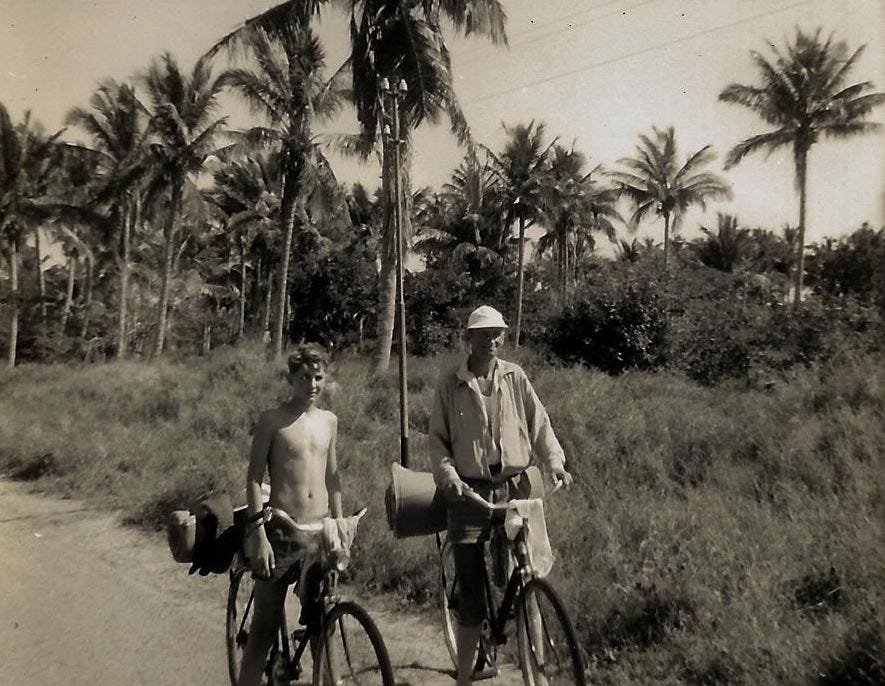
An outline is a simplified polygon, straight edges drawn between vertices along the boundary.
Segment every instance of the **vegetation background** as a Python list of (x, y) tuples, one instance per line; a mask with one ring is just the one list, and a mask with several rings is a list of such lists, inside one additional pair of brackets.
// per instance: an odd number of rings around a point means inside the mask
[[(0, 376), (0, 474), (123, 511), (133, 526), (161, 527), (167, 514), (222, 488), (240, 493), (256, 414), (285, 395), (281, 356), (292, 342), (316, 339), (335, 350), (334, 380), (322, 402), (338, 414), (347, 503), (370, 506), (351, 574), (363, 591), (387, 594), (430, 611), (437, 569), (432, 539), (394, 540), (384, 522), (383, 494), (398, 447), (398, 382), (388, 370), (393, 343), (398, 247), (410, 257), (403, 279), (414, 466), (425, 469), (430, 397), (440, 368), (462, 355), (460, 334), (467, 312), (483, 301), (500, 307), (513, 325), (506, 356), (527, 368), (565, 448), (577, 485), (549, 504), (549, 528), (558, 558), (553, 580), (572, 610), (594, 684), (885, 684), (885, 481), (885, 228), (833, 227), (840, 236), (808, 245), (804, 235), (809, 150), (825, 140), (873, 132), (870, 115), (885, 99), (869, 81), (851, 82), (863, 52), (819, 31), (796, 30), (785, 46), (755, 57), (756, 84), (723, 84), (718, 98), (760, 117), (762, 130), (727, 151), (726, 168), (757, 152), (790, 151), (798, 203), (797, 224), (779, 228), (747, 226), (735, 215), (721, 213), (690, 242), (678, 235), (689, 211), (733, 196), (709, 146), (683, 155), (674, 126), (639, 133), (635, 155), (591, 169), (586, 154), (534, 121), (508, 125), (505, 145), (494, 150), (473, 139), (456, 97), (440, 20), (449, 19), (456, 31), (503, 41), (505, 20), (499, 3), (352, 2), (351, 60), (332, 72), (312, 27), (314, 3), (281, 2), (220, 41), (189, 70), (168, 53), (157, 57), (132, 83), (102, 82), (87, 107), (74, 107), (67, 120), (90, 139), (79, 145), (45, 131), (29, 115), (15, 123), (0, 103), (0, 311), (7, 368)], [(441, 189), (411, 187), (410, 136), (419, 125), (446, 116), (466, 155)], [(376, 193), (337, 182), (325, 155), (329, 147), (380, 160), (383, 184)], [(217, 97), (223, 90), (242, 98), (256, 119), (251, 129), (228, 131)], [(347, 106), (359, 112), (359, 134), (320, 138), (315, 127)], [(661, 228), (661, 241), (629, 239), (649, 220)], [(215, 76), (211, 60), (229, 46), (230, 68)], [(616, 246), (614, 258), (599, 257), (603, 238)]]

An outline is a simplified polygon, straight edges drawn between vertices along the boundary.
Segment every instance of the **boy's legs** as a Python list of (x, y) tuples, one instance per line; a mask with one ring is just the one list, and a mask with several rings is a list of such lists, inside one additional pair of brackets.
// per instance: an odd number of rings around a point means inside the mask
[(253, 614), (247, 642), (245, 647), (238, 680), (238, 686), (258, 686), (269, 652), (279, 628), (288, 585), (279, 580), (264, 580), (256, 579), (254, 587)]

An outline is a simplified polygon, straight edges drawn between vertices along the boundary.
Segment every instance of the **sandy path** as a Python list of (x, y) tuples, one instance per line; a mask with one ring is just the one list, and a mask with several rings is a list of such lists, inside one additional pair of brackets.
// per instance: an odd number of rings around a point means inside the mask
[[(187, 566), (173, 563), (163, 536), (120, 527), (118, 514), (91, 510), (81, 503), (29, 493), (25, 485), (0, 481), (0, 653), (3, 657), (0, 685), (27, 686), (60, 683), (70, 686), (121, 684), (129, 686), (224, 686), (228, 683), (224, 642), (224, 612), (227, 588), (227, 576), (187, 576)], [(452, 686), (451, 664), (434, 617), (380, 609), (381, 603), (363, 602), (371, 608), (391, 654), (399, 684), (417, 686)], [(484, 684), (510, 686), (521, 682), (510, 672)]]

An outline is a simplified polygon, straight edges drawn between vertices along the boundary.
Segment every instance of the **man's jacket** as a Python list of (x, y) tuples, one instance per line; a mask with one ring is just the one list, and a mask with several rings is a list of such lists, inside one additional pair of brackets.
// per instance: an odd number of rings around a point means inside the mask
[(535, 459), (549, 467), (564, 465), (565, 459), (562, 449), (553, 432), (548, 416), (521, 366), (498, 359), (493, 379), (493, 392), (498, 394), (498, 404), (500, 433), (501, 471), (493, 479), (486, 456), (493, 452), (493, 440), (475, 376), (468, 370), (466, 360), (457, 368), (446, 371), (439, 377), (429, 431), (429, 442), (435, 483), (441, 488), (461, 478), (501, 481), (522, 471)]

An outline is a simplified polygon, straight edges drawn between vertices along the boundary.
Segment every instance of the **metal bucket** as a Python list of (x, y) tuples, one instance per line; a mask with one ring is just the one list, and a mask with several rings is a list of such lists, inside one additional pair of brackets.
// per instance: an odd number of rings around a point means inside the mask
[(181, 563), (189, 563), (193, 561), (193, 553), (197, 537), (197, 523), (196, 518), (191, 512), (178, 510), (171, 513), (167, 519), (167, 541), (174, 560)]
[(442, 491), (438, 490), (430, 472), (419, 472), (410, 470), (395, 462), (392, 466), (392, 479), (385, 493), (385, 504), (388, 523), (396, 538), (401, 538), (433, 534), (446, 529), (446, 503)]

